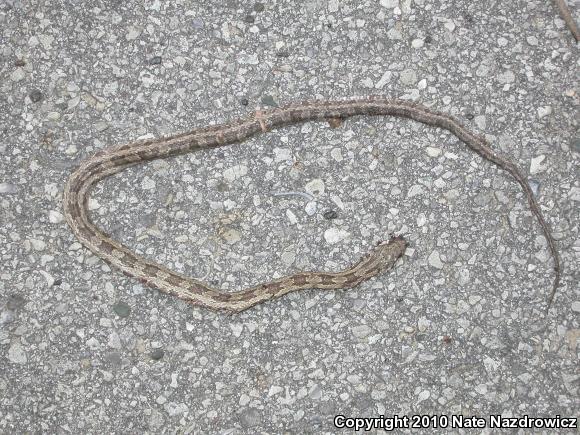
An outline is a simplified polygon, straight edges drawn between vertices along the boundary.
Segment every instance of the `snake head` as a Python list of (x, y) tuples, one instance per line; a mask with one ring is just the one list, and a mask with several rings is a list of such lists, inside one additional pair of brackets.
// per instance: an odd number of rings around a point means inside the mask
[(401, 234), (397, 236), (391, 235), (390, 240), (379, 242), (372, 252), (366, 255), (359, 264), (362, 270), (368, 271), (369, 277), (375, 275), (392, 267), (397, 259), (405, 252), (408, 243)]

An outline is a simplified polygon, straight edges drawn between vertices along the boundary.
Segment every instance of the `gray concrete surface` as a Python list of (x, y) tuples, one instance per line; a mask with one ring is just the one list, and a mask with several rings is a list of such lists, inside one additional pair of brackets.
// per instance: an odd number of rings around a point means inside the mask
[[(428, 415), (578, 416), (578, 351), (580, 298), (578, 293), (579, 229), (578, 49), (550, 0), (480, 2), (428, 0), (239, 2), (235, 1), (98, 1), (93, 3), (5, 0), (0, 5), (0, 241), (0, 433), (336, 433), (333, 416)], [(320, 123), (282, 129), (239, 145), (140, 166), (99, 184), (90, 203), (96, 223), (149, 258), (232, 290), (299, 270), (343, 268), (391, 232), (406, 234), (413, 246), (394, 270), (351, 291), (303, 291), (232, 317), (190, 307), (121, 275), (78, 244), (61, 216), (62, 185), (78, 162), (101, 148), (147, 135), (158, 136), (225, 121), (250, 113), (257, 107), (313, 98), (341, 98), (373, 94), (410, 99), (456, 116), (510, 157), (528, 174), (563, 255), (563, 284), (548, 315), (543, 311), (553, 276), (545, 241), (514, 180), (472, 153), (449, 134), (405, 120), (360, 118), (335, 129)], [(310, 204), (303, 196), (277, 196), (292, 191), (312, 193)]]

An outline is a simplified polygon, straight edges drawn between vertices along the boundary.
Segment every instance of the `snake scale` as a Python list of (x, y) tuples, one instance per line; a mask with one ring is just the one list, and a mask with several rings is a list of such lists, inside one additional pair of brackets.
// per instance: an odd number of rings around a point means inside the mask
[(193, 304), (211, 309), (239, 312), (255, 305), (297, 290), (309, 288), (330, 289), (350, 288), (392, 267), (405, 250), (407, 243), (402, 236), (393, 237), (388, 241), (380, 243), (368, 254), (350, 268), (339, 272), (302, 272), (236, 292), (223, 292), (202, 282), (183, 275), (137, 255), (124, 245), (112, 239), (92, 223), (88, 211), (88, 196), (95, 183), (128, 167), (148, 161), (184, 154), (192, 151), (242, 142), (253, 136), (280, 127), (309, 121), (342, 120), (355, 116), (392, 116), (406, 118), (428, 125), (448, 130), (475, 152), (509, 173), (520, 185), (547, 241), (554, 263), (555, 276), (553, 286), (548, 298), (548, 308), (552, 303), (560, 278), (560, 263), (554, 240), (526, 178), (514, 164), (494, 151), (486, 139), (469, 131), (455, 118), (414, 103), (377, 97), (332, 101), (309, 101), (258, 112), (247, 118), (224, 124), (195, 129), (186, 133), (150, 140), (143, 140), (105, 149), (84, 161), (71, 175), (64, 189), (63, 200), (64, 215), (72, 230), (80, 242), (98, 256), (127, 275), (137, 278), (143, 283), (180, 298)]

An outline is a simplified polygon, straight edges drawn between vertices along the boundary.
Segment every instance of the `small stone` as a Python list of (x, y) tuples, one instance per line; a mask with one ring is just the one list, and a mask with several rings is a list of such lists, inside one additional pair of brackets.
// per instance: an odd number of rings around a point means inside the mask
[(345, 239), (350, 236), (350, 235), (351, 234), (344, 230), (336, 228), (329, 228), (331, 229), (327, 229), (324, 233), (324, 237), (327, 243), (331, 244), (335, 244)]
[(437, 250), (434, 250), (430, 255), (428, 258), (428, 261), (431, 266), (436, 268), (441, 270), (444, 266), (440, 258), (440, 255)]
[(243, 427), (253, 427), (258, 425), (261, 421), (261, 415), (258, 409), (252, 408), (248, 408), (241, 411), (239, 415), (240, 422)]
[(145, 176), (142, 181), (141, 184), (141, 188), (144, 190), (150, 190), (155, 189), (156, 185), (155, 180), (147, 176)]
[(92, 350), (96, 350), (101, 345), (95, 337), (92, 337), (86, 341), (86, 345)]
[(535, 36), (530, 36), (526, 38), (527, 43), (533, 46), (537, 46), (539, 42), (538, 38)]
[(329, 0), (328, 5), (328, 10), (330, 13), (334, 13), (338, 11), (339, 5), (339, 4), (338, 0)]
[(274, 148), (273, 153), (274, 151), (274, 160), (277, 164), (279, 162), (291, 160), (292, 158), (291, 150), (288, 148)]
[(12, 81), (18, 82), (19, 81), (25, 78), (25, 73), (23, 69), (21, 68), (16, 68), (12, 73), (10, 77)]
[(291, 266), (295, 261), (295, 252), (291, 251), (286, 251), (282, 253), (281, 258), (282, 262), (287, 266)]
[(431, 157), (437, 157), (441, 155), (442, 151), (440, 148), (431, 147), (427, 147), (426, 150), (427, 154)]
[(324, 182), (320, 179), (315, 179), (308, 182), (305, 186), (305, 190), (309, 193), (313, 195), (323, 195), (325, 191), (325, 186)]
[(247, 106), (249, 104), (249, 100), (246, 98), (242, 98), (240, 101), (240, 102), (243, 106)]
[(122, 346), (120, 338), (117, 332), (115, 331), (114, 331), (110, 333), (108, 341), (108, 346), (114, 349), (118, 350), (122, 348)]
[(392, 9), (398, 6), (399, 4), (399, 0), (380, 0), (380, 5), (386, 8), (391, 9)]
[(254, 16), (250, 14), (248, 14), (244, 17), (244, 21), (249, 24), (253, 24), (255, 20)]
[(129, 316), (131, 310), (128, 304), (122, 301), (118, 301), (113, 307), (113, 311), (120, 317), (125, 318)]
[(515, 74), (511, 71), (508, 70), (498, 75), (498, 81), (503, 84), (512, 83), (515, 81)]
[(305, 209), (305, 211), (308, 216), (313, 216), (315, 213), (316, 215), (317, 207), (317, 203), (314, 201), (310, 201), (306, 204)]
[(392, 72), (387, 70), (383, 74), (379, 80), (379, 81), (375, 83), (374, 87), (377, 89), (381, 89), (382, 88), (391, 80), (392, 76)]
[(273, 107), (277, 107), (278, 105), (275, 101), (273, 97), (270, 95), (264, 95), (261, 99), (262, 104)]
[(231, 182), (246, 175), (248, 171), (248, 170), (247, 166), (243, 165), (236, 165), (232, 167), (227, 169), (223, 172), (223, 175), (226, 180)]
[(403, 37), (400, 31), (393, 27), (387, 32), (387, 37), (388, 35), (389, 39), (396, 40), (402, 40), (403, 38)]
[(258, 13), (264, 11), (265, 9), (264, 3), (256, 2), (253, 7), (254, 11)]
[(298, 220), (295, 214), (290, 210), (286, 210), (286, 215), (291, 225), (293, 225), (297, 224)]
[(61, 223), (64, 219), (63, 215), (59, 212), (55, 210), (50, 210), (48, 214), (49, 222), (52, 223)]
[(447, 20), (444, 24), (444, 26), (449, 32), (453, 32), (454, 31), (456, 27), (455, 23), (451, 20)]
[(41, 91), (34, 89), (36, 90), (32, 90), (29, 95), (30, 100), (34, 103), (40, 102), (43, 98), (43, 93), (42, 95)]
[(355, 337), (361, 339), (366, 337), (372, 333), (372, 329), (369, 326), (365, 325), (360, 325), (352, 328), (352, 332)]
[(571, 305), (572, 310), (575, 312), (580, 313), (580, 301), (576, 301), (571, 304)]
[(162, 57), (160, 56), (154, 56), (154, 57), (150, 59), (149, 64), (152, 65), (158, 65), (162, 63)]
[(21, 345), (20, 341), (14, 341), (8, 350), (8, 359), (12, 362), (16, 364), (27, 364), (27, 357), (25, 352)]
[(421, 185), (415, 184), (409, 190), (407, 194), (407, 198), (411, 198), (415, 196), (419, 195), (423, 193), (423, 188)]
[(133, 26), (132, 25), (129, 29), (129, 31), (126, 36), (126, 39), (129, 41), (137, 39), (141, 33), (141, 30), (140, 30)]
[(151, 359), (157, 361), (163, 358), (164, 354), (164, 351), (161, 349), (156, 349), (152, 351), (150, 355)]
[(414, 85), (417, 81), (417, 76), (414, 70), (410, 69), (405, 69), (407, 70), (402, 71), (400, 75), (400, 81), (405, 85), (409, 86)]
[(424, 39), (418, 38), (416, 39), (414, 39), (411, 44), (413, 48), (420, 48), (424, 46)]
[(538, 117), (541, 119), (551, 114), (552, 113), (552, 109), (551, 106), (542, 106), (544, 107), (539, 107), (537, 110)]
[(540, 182), (534, 179), (529, 179), (528, 181), (528, 185), (529, 185), (535, 197), (536, 196), (537, 197), (539, 193), (540, 186)]
[(536, 174), (545, 170), (546, 169), (545, 165), (542, 165), (546, 157), (545, 155), (540, 155), (531, 159), (530, 168), (530, 174)]
[(426, 400), (430, 397), (430, 391), (426, 390), (424, 390), (419, 393), (418, 398), (416, 404), (420, 403)]
[(342, 155), (342, 153), (341, 149), (337, 147), (338, 148), (333, 148), (330, 153), (331, 156), (335, 161), (340, 162), (344, 159)]
[(336, 219), (338, 217), (338, 213), (334, 210), (328, 210), (323, 213), (323, 217), (328, 220)]
[(34, 250), (40, 251), (44, 250), (46, 248), (46, 244), (43, 240), (35, 239), (29, 239), (31, 245)]
[(12, 194), (17, 192), (17, 186), (12, 184), (6, 183), (0, 183), (0, 194)]
[(221, 233), (221, 237), (229, 244), (234, 244), (240, 241), (241, 240), (241, 236), (240, 232), (235, 229), (231, 228), (228, 228)]

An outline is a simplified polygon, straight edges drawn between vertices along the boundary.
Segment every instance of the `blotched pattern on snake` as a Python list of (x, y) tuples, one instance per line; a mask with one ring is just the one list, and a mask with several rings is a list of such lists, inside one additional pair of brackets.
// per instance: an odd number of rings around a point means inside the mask
[(469, 131), (455, 118), (414, 103), (377, 97), (363, 99), (303, 102), (265, 111), (257, 111), (253, 116), (225, 124), (195, 129), (186, 133), (150, 140), (144, 140), (105, 149), (86, 160), (72, 173), (64, 189), (63, 202), (64, 216), (79, 241), (97, 255), (126, 274), (137, 278), (142, 282), (194, 304), (216, 310), (239, 312), (257, 304), (297, 290), (309, 288), (330, 289), (350, 288), (390, 268), (405, 251), (406, 243), (403, 237), (393, 237), (387, 242), (381, 243), (352, 267), (340, 272), (302, 272), (236, 292), (222, 292), (200, 281), (185, 276), (137, 255), (125, 246), (110, 238), (90, 220), (87, 207), (90, 190), (95, 183), (130, 166), (152, 160), (174, 156), (201, 149), (240, 143), (255, 135), (286, 125), (313, 121), (345, 119), (354, 116), (394, 116), (410, 119), (447, 130), (484, 158), (508, 172), (520, 185), (547, 241), (554, 262), (555, 276), (553, 286), (548, 298), (548, 308), (552, 303), (560, 278), (560, 263), (554, 240), (530, 187), (517, 166), (494, 151), (486, 139)]

